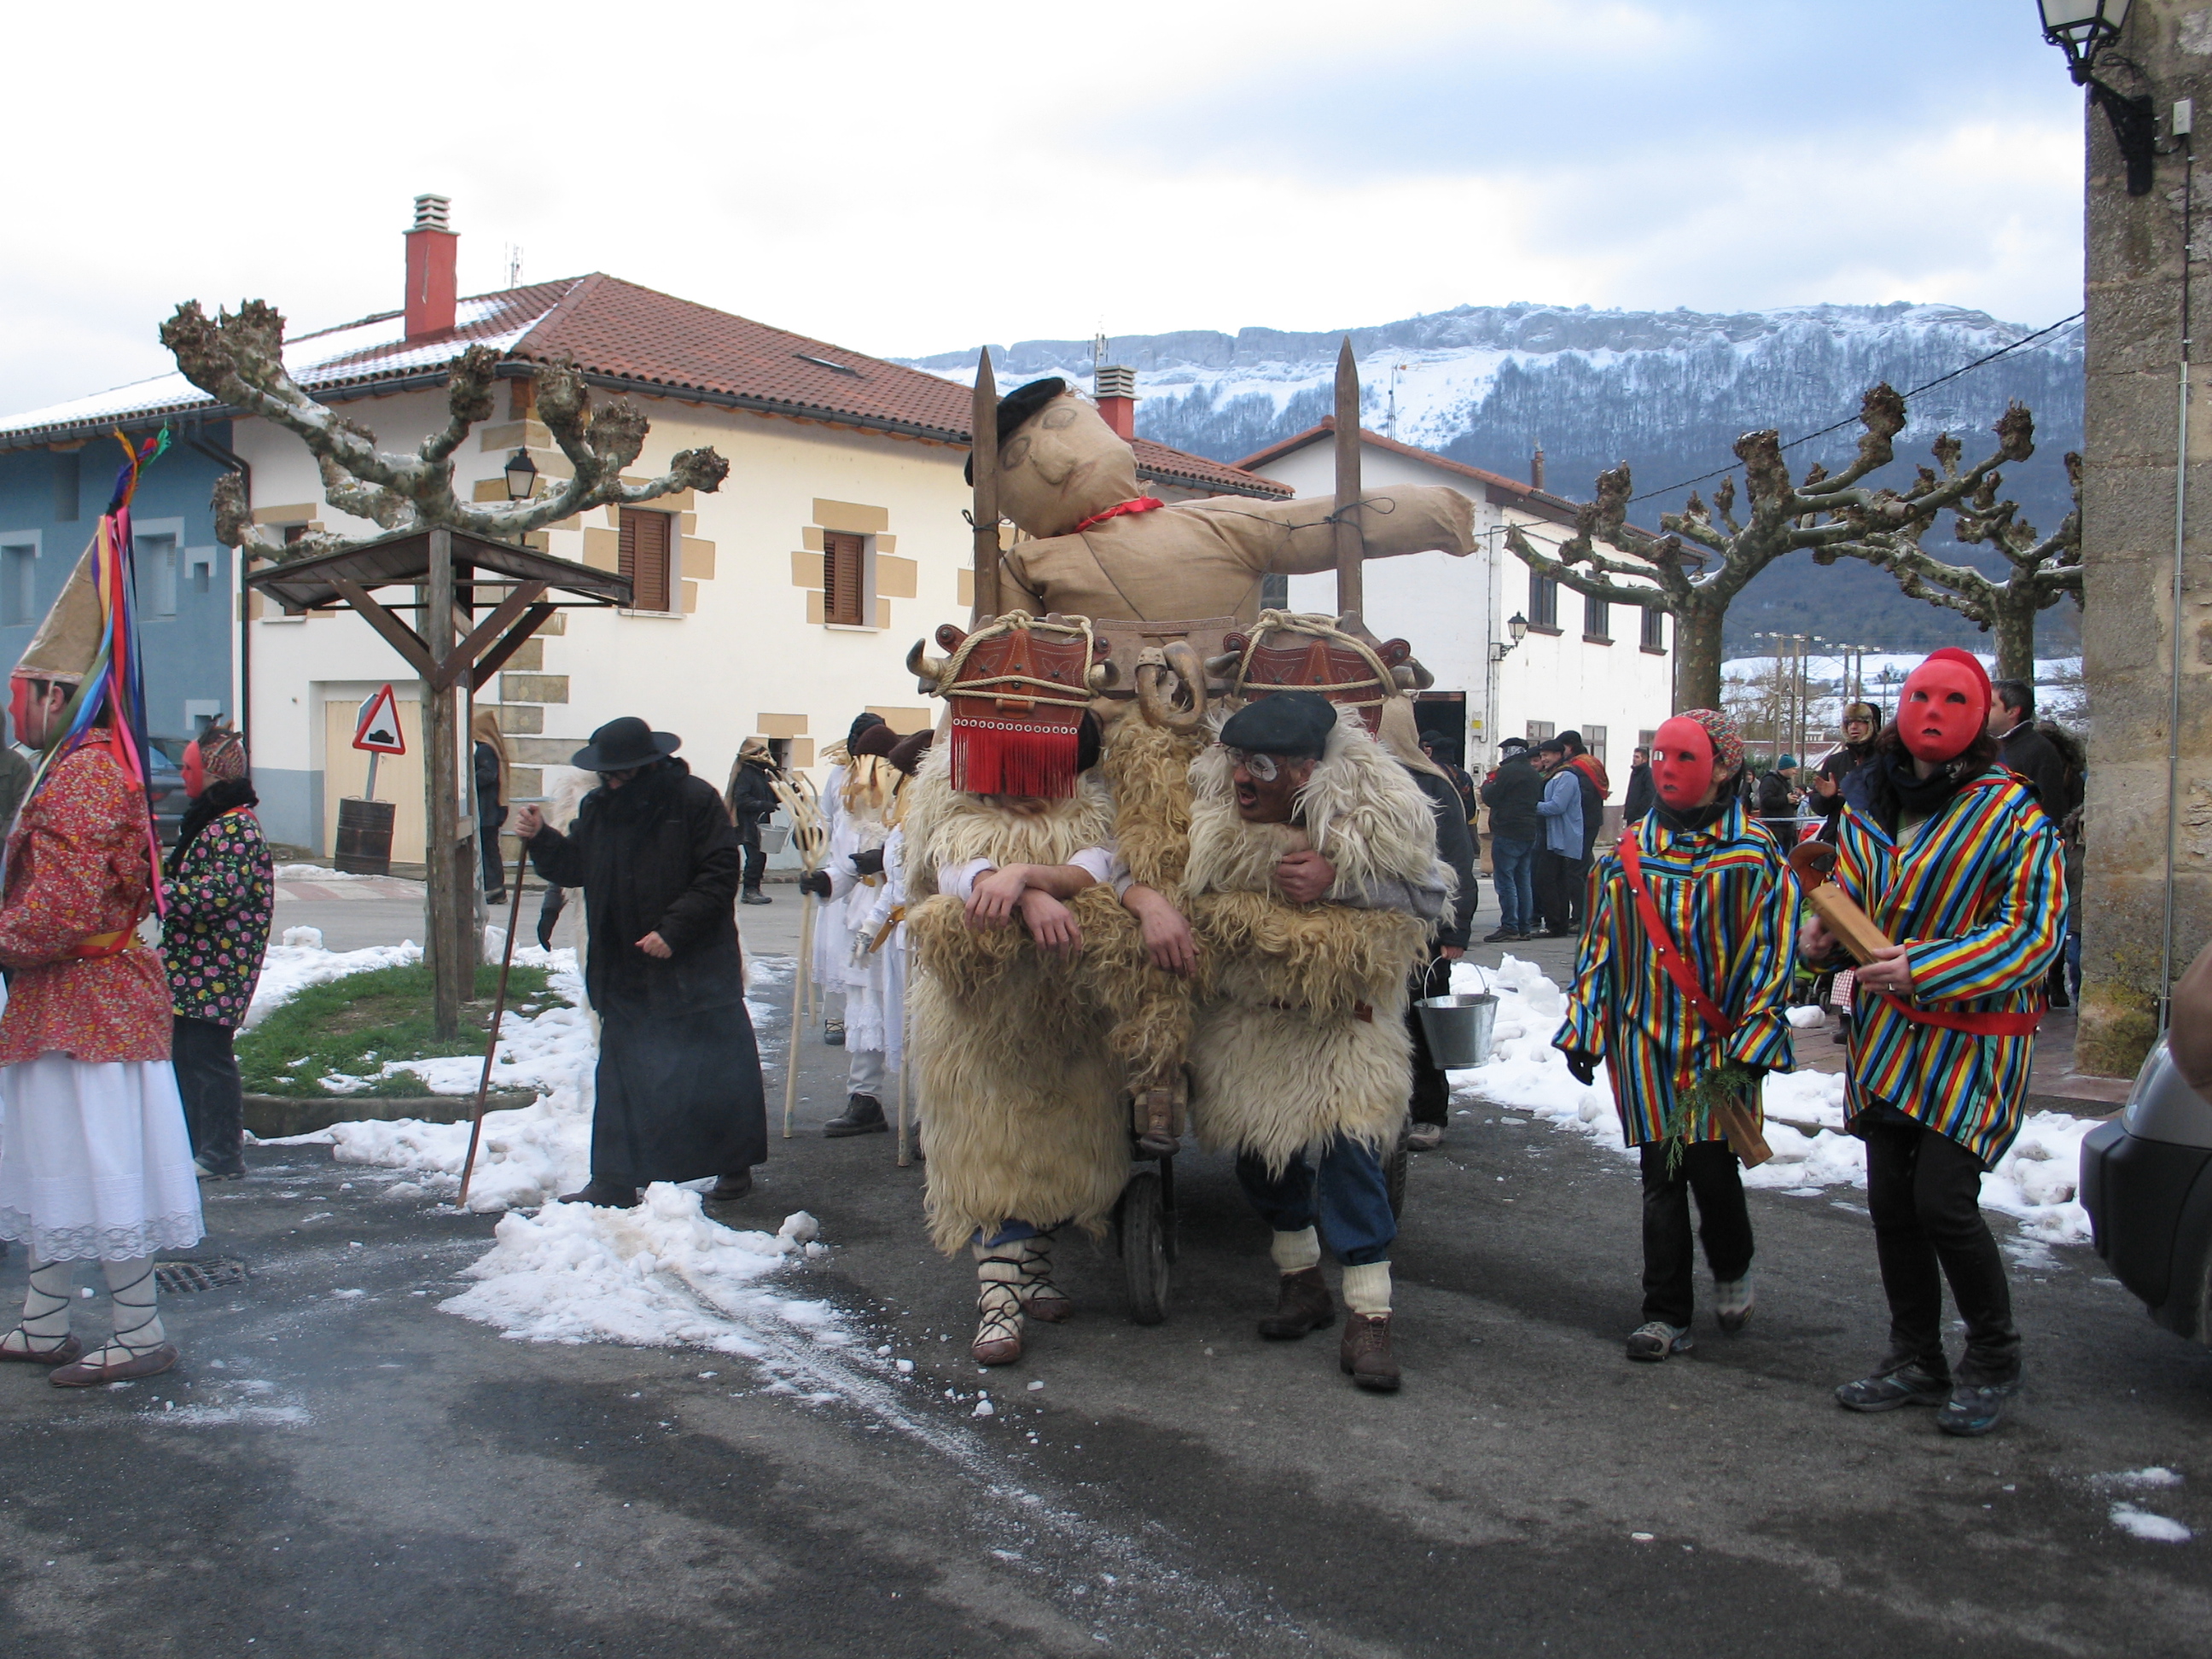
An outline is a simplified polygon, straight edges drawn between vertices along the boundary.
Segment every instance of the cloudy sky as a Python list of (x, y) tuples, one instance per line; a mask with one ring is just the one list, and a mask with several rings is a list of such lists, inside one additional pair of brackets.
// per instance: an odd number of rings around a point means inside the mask
[(269, 299), (302, 331), (397, 307), (412, 195), (452, 196), (464, 294), (504, 286), (511, 246), (528, 281), (599, 270), (879, 355), (918, 355), (991, 340), (1255, 325), (1319, 330), (1510, 300), (1709, 310), (1825, 301), (1941, 300), (2039, 325), (2080, 305), (2081, 106), (2028, 0), (1115, 0), (1115, 3), (787, 4), (382, 0), (374, 7), (110, 3), (27, 9), (9, 24), (12, 77), (8, 210), (0, 227), (0, 410), (18, 410), (161, 372), (155, 327), (178, 300)]

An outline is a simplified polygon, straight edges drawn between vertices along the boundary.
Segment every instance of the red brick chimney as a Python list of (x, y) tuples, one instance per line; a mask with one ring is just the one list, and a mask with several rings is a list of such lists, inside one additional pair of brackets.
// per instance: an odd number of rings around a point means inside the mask
[(457, 304), (457, 235), (448, 228), (449, 198), (428, 194), (415, 198), (416, 222), (405, 236), (406, 285), (404, 307), (406, 339), (410, 341), (451, 331), (455, 325)]
[(1534, 488), (1540, 490), (1546, 489), (1546, 466), (1544, 452), (1540, 443), (1534, 449), (1530, 461), (1530, 483)]
[(1097, 406), (1107, 424), (1125, 441), (1133, 441), (1135, 393), (1134, 369), (1124, 366), (1101, 366), (1095, 373), (1095, 392)]

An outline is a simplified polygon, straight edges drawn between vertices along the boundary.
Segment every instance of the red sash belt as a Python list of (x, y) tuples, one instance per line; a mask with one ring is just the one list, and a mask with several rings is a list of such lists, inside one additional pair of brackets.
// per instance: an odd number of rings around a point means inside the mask
[(1908, 1006), (1893, 995), (1881, 993), (1881, 999), (1894, 1011), (1913, 1024), (1934, 1026), (1981, 1036), (2033, 1036), (2038, 1029), (2045, 1009), (2040, 1006), (2027, 1010), (1974, 1012), (1950, 1014)]
[(1723, 1039), (1732, 1034), (1737, 1024), (1714, 1004), (1663, 925), (1641, 872), (1637, 826), (1620, 836), (1616, 847), (1637, 912), (1661, 965), (1692, 1009)]

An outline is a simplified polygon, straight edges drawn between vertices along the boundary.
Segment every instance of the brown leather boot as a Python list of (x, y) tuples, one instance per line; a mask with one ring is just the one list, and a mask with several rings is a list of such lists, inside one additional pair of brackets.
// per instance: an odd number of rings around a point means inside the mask
[(1360, 1387), (1376, 1391), (1395, 1392), (1401, 1387), (1401, 1371), (1390, 1346), (1390, 1315), (1349, 1314), (1340, 1352), (1340, 1368)]
[(1318, 1266), (1279, 1275), (1278, 1307), (1273, 1315), (1258, 1322), (1259, 1334), (1269, 1340), (1294, 1340), (1334, 1323), (1336, 1314), (1334, 1300)]

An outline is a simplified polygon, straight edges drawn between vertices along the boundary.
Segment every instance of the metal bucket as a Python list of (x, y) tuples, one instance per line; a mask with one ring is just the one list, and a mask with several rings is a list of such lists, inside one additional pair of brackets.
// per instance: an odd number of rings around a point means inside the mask
[(1422, 999), (1415, 1003), (1435, 1066), (1445, 1070), (1470, 1068), (1485, 1064), (1488, 1060), (1498, 1000), (1486, 989), (1479, 994), (1461, 994)]
[(769, 823), (761, 828), (761, 843), (764, 854), (773, 854), (781, 852), (788, 842), (791, 831), (788, 823)]

